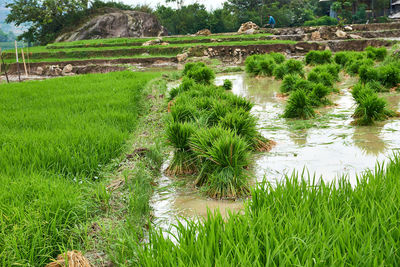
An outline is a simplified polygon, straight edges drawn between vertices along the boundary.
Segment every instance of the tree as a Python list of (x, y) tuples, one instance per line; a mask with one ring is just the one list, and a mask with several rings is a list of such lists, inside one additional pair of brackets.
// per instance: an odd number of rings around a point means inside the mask
[(16, 0), (6, 6), (11, 9), (11, 10), (6, 19), (6, 23), (13, 23), (17, 26), (24, 24), (29, 24), (30, 26), (27, 32), (18, 37), (20, 39), (24, 39), (29, 42), (33, 42), (37, 41), (42, 44), (52, 41), (62, 29), (72, 21), (76, 22), (77, 18), (84, 15), (83, 11), (87, 10), (88, 0), (42, 0), (44, 1), (36, 0)]

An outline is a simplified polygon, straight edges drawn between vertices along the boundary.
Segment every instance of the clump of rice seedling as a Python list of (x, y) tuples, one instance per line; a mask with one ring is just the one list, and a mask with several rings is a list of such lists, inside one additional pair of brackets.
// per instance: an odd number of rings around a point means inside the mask
[(383, 86), (379, 81), (370, 81), (365, 84), (366, 87), (369, 88), (375, 92), (386, 92), (389, 90)]
[(347, 52), (339, 52), (334, 55), (333, 59), (335, 63), (341, 65), (341, 66), (345, 66), (353, 57), (352, 52), (345, 51)]
[(308, 80), (315, 83), (321, 83), (326, 86), (332, 86), (334, 82), (334, 78), (330, 73), (326, 72), (321, 72), (313, 71), (313, 70), (309, 73), (308, 78)]
[(327, 96), (331, 91), (331, 89), (323, 84), (319, 83), (315, 84), (314, 83), (313, 89), (309, 95), (310, 103), (314, 106), (318, 107), (318, 106), (330, 104), (330, 101), (326, 98)]
[(221, 127), (225, 128), (230, 129), (245, 140), (251, 146), (255, 146), (256, 142), (256, 137), (258, 136), (258, 132), (256, 127), (257, 123), (257, 119), (249, 112), (242, 109), (236, 109), (228, 113), (227, 113), (225, 117), (221, 119), (220, 123)]
[(285, 57), (284, 55), (280, 53), (272, 52), (273, 53), (269, 53), (269, 56), (273, 58), (276, 64), (280, 64), (284, 62), (285, 61)]
[(223, 84), (223, 88), (226, 90), (232, 90), (233, 84), (231, 80), (225, 79)]
[(384, 47), (377, 48), (372, 46), (368, 46), (365, 50), (367, 53), (367, 57), (373, 59), (373, 60), (382, 61), (384, 60), (387, 54), (387, 49)]
[(219, 127), (204, 129), (199, 131), (194, 134), (190, 140), (190, 146), (199, 159), (203, 163), (201, 173), (202, 179), (198, 179), (201, 185), (205, 186), (207, 194), (211, 197), (216, 198), (235, 198), (249, 194), (248, 181), (248, 177), (246, 173), (246, 168), (249, 164), (250, 156), (247, 142), (230, 130)]
[(190, 151), (189, 140), (190, 136), (195, 132), (195, 126), (190, 123), (170, 122), (167, 126), (166, 130), (166, 134), (167, 140), (174, 148), (174, 154), (170, 164), (166, 170), (167, 175), (185, 175), (192, 174), (197, 170), (195, 158), (191, 150)]
[(304, 79), (300, 79), (296, 81), (295, 85), (294, 90), (301, 90), (307, 93), (310, 93), (313, 89), (313, 87), (314, 83)]
[(205, 63), (201, 62), (190, 62), (186, 64), (185, 63), (184, 71), (183, 69), (182, 75), (184, 76), (188, 75), (189, 72), (195, 69), (199, 68), (206, 67)]
[(295, 74), (291, 74), (284, 76), (280, 89), (281, 92), (283, 93), (287, 93), (292, 91), (296, 89), (296, 86), (295, 86), (298, 80), (299, 81), (301, 79), (300, 76), (299, 76)]
[(193, 67), (189, 69), (186, 75), (187, 77), (191, 78), (197, 83), (201, 84), (210, 85), (213, 80), (215, 79), (215, 75), (214, 71), (210, 68), (206, 66), (202, 67)]
[(303, 90), (295, 90), (290, 96), (284, 112), (283, 117), (288, 118), (297, 118), (306, 119), (310, 118), (314, 116), (314, 110), (313, 110), (309, 99), (305, 91)]
[(359, 70), (360, 81), (365, 84), (365, 83), (378, 80), (378, 70), (370, 66), (362, 65)]
[(281, 64), (276, 67), (275, 70), (274, 74), (277, 79), (283, 79), (283, 77), (289, 74), (297, 74), (302, 77), (304, 76), (304, 67), (302, 62), (294, 59), (290, 59)]
[(367, 87), (364, 85), (360, 83), (358, 83), (353, 87), (352, 91), (352, 95), (354, 99), (357, 103), (360, 103), (362, 98), (366, 97), (367, 96), (372, 95), (375, 93), (371, 88)]
[(197, 110), (192, 103), (193, 102), (185, 102), (184, 104), (180, 104), (172, 106), (170, 113), (173, 121), (176, 122), (190, 122), (195, 120), (198, 115), (198, 111)]
[(182, 80), (182, 83), (177, 87), (170, 90), (169, 95), (169, 99), (170, 101), (174, 99), (176, 96), (183, 92), (185, 92), (189, 90), (195, 85), (195, 81), (192, 79), (185, 76), (184, 76)]
[(359, 94), (363, 96), (358, 99), (358, 104), (352, 117), (356, 118), (355, 124), (360, 125), (372, 125), (375, 121), (379, 121), (383, 120), (387, 118), (386, 101), (382, 98), (378, 97), (376, 93), (371, 94), (363, 93), (362, 90)]
[(253, 55), (248, 57), (245, 62), (246, 68), (246, 72), (256, 75), (272, 76), (274, 70), (276, 65), (276, 63), (273, 57), (267, 54), (265, 55)]
[(320, 65), (312, 69), (311, 72), (313, 72), (320, 73), (325, 72), (329, 73), (333, 77), (335, 81), (339, 81), (339, 79), (340, 65), (336, 64), (323, 64), (325, 65)]
[(388, 64), (390, 65), (381, 66), (378, 70), (378, 79), (384, 87), (391, 88), (397, 86), (400, 81), (400, 69), (398, 68), (393, 64)]
[(313, 51), (315, 50), (308, 52), (305, 57), (305, 60), (306, 64), (311, 64), (315, 65), (322, 64), (330, 63), (332, 60), (332, 54), (330, 50), (318, 51)]
[(370, 67), (374, 65), (374, 63), (372, 59), (368, 59), (364, 58), (362, 59), (358, 59), (350, 61), (346, 66), (346, 71), (351, 75), (355, 75), (359, 73), (360, 72), (360, 68), (364, 66), (366, 67)]
[(232, 94), (226, 94), (222, 96), (224, 97), (222, 98), (229, 102), (231, 107), (236, 108), (241, 108), (246, 111), (250, 111), (253, 108), (254, 104), (250, 101), (244, 97)]

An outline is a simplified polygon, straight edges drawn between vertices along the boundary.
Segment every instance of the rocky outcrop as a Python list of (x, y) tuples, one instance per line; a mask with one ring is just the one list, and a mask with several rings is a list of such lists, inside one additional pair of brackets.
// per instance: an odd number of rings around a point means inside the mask
[(201, 36), (208, 36), (212, 34), (210, 30), (208, 29), (202, 29), (204, 30), (200, 30), (194, 35)]
[(56, 42), (67, 41), (71, 41), (91, 39), (99, 39), (121, 37), (151, 37), (168, 35), (167, 31), (160, 23), (154, 15), (136, 11), (127, 11), (116, 9), (107, 9), (107, 11), (103, 14), (95, 16), (79, 27), (75, 30), (61, 35), (56, 39)]
[(247, 33), (249, 34), (250, 32), (253, 33), (256, 31), (258, 31), (260, 29), (258, 25), (250, 21), (250, 22), (243, 23), (240, 28), (239, 27), (238, 33)]

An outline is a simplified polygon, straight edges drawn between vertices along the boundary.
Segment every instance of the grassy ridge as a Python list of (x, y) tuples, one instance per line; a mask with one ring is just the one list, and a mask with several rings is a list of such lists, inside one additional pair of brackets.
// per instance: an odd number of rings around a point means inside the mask
[(220, 214), (209, 215), (204, 222), (187, 221), (187, 226), (177, 225), (177, 244), (166, 238), (155, 229), (151, 232), (149, 245), (137, 246), (137, 259), (140, 266), (156, 266), (161, 262), (166, 266), (315, 266), (366, 266), (397, 265), (400, 259), (399, 249), (400, 243), (400, 234), (398, 226), (400, 200), (398, 196), (400, 192), (400, 157), (395, 157), (387, 167), (377, 166), (375, 171), (369, 172), (360, 178), (356, 186), (352, 187), (345, 178), (339, 179), (337, 186), (331, 184), (308, 182), (296, 174), (275, 186), (268, 184), (259, 185), (253, 192), (251, 201), (246, 205), (244, 213), (232, 214), (225, 220)]
[(118, 73), (88, 75), (16, 84), (0, 85), (0, 159), (0, 178), (2, 185), (0, 189), (0, 266), (10, 266), (14, 264), (37, 266), (42, 266), (61, 251), (69, 249), (79, 249), (87, 234), (84, 225), (89, 215), (94, 212), (96, 203), (100, 201), (102, 192), (97, 192), (94, 179), (100, 169), (121, 153), (125, 141), (135, 126), (142, 107), (143, 88), (147, 82), (157, 76), (157, 73), (140, 73), (122, 72)]

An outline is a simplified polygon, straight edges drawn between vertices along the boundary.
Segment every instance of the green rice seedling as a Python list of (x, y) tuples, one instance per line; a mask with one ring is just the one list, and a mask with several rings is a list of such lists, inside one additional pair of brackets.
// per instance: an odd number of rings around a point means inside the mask
[(268, 54), (271, 58), (272, 57), (276, 64), (280, 64), (284, 62), (285, 61), (285, 57), (284, 55), (280, 53), (273, 52)]
[(370, 81), (365, 84), (366, 87), (369, 88), (375, 92), (388, 92), (389, 90), (389, 89), (384, 87), (379, 81)]
[(359, 70), (360, 81), (365, 84), (365, 83), (373, 81), (378, 81), (378, 76), (379, 74), (377, 69), (370, 66), (362, 65)]
[(174, 149), (174, 154), (171, 160), (170, 164), (166, 170), (166, 173), (171, 176), (188, 175), (195, 173), (197, 169), (196, 162), (193, 154), (190, 148), (189, 143), (189, 139), (194, 132), (196, 128), (193, 124), (187, 123), (174, 122), (170, 122), (166, 128), (166, 138), (168, 142)]
[(276, 65), (275, 61), (272, 58), (268, 57), (262, 57), (258, 63), (259, 65), (259, 71), (258, 75), (267, 76), (272, 76)]
[(308, 76), (308, 81), (315, 83), (321, 83), (325, 86), (331, 87), (332, 85), (333, 87), (334, 79), (334, 78), (330, 73), (326, 72), (321, 72), (311, 71)]
[(187, 77), (191, 78), (197, 83), (201, 84), (210, 85), (215, 78), (215, 74), (213, 70), (210, 68), (206, 66), (202, 67), (193, 67), (189, 69), (186, 75)]
[(27, 81), (23, 83), (0, 84), (0, 179), (2, 184), (0, 188), (0, 266), (45, 266), (60, 253), (71, 249), (84, 250), (87, 234), (84, 230), (98, 213), (100, 206), (95, 197), (97, 185), (102, 177), (99, 175), (112, 160), (119, 157), (125, 149), (126, 141), (136, 128), (139, 116), (145, 116), (148, 109), (145, 99), (148, 93), (145, 86), (153, 79), (159, 77), (160, 73), (113, 72), (106, 74), (91, 74), (57, 78), (40, 81)]
[(336, 64), (323, 64), (325, 65), (320, 65), (316, 67), (315, 67), (310, 71), (313, 72), (319, 73), (326, 72), (330, 74), (331, 74), (335, 81), (339, 81), (339, 79), (340, 65)]
[(284, 112), (283, 117), (288, 118), (297, 118), (306, 119), (310, 118), (314, 116), (314, 111), (311, 106), (311, 104), (306, 92), (303, 90), (296, 90), (291, 94), (289, 98)]
[(256, 128), (257, 123), (257, 119), (249, 112), (242, 109), (236, 109), (224, 115), (226, 116), (221, 119), (219, 125), (224, 128), (230, 129), (239, 136), (243, 138), (250, 146), (254, 147), (257, 142), (256, 138), (258, 135), (257, 126)]
[(359, 74), (360, 70), (360, 68), (364, 66), (367, 67), (371, 67), (375, 64), (374, 63), (372, 59), (368, 59), (364, 58), (366, 59), (361, 59), (353, 60), (346, 65), (346, 70), (350, 75), (354, 75)]
[(169, 98), (170, 102), (172, 100), (178, 95), (183, 92), (185, 92), (189, 90), (194, 86), (196, 82), (192, 79), (185, 76), (184, 76), (180, 85), (170, 90), (169, 94)]
[(331, 91), (331, 89), (323, 84), (319, 83), (315, 84), (314, 83), (313, 89), (309, 95), (310, 102), (312, 106), (318, 107), (318, 106), (330, 104), (330, 101), (326, 98), (327, 96)]
[(314, 65), (330, 63), (332, 60), (332, 54), (330, 50), (318, 51), (313, 51), (315, 50), (308, 52), (305, 57), (305, 61), (307, 65), (311, 64)]
[(260, 67), (258, 63), (258, 58), (261, 56), (259, 55), (254, 55), (247, 57), (245, 61), (245, 71), (250, 74), (257, 75), (260, 71)]
[(137, 250), (133, 254), (137, 259), (137, 266), (155, 266), (162, 262), (166, 266), (290, 266), (368, 266), (376, 264), (378, 266), (396, 266), (400, 259), (396, 251), (398, 247), (398, 222), (397, 218), (400, 199), (396, 197), (400, 191), (400, 160), (397, 154), (386, 164), (378, 164), (374, 169), (358, 176), (354, 186), (346, 177), (341, 177), (333, 183), (314, 181), (308, 175), (294, 174), (274, 183), (268, 182), (261, 183), (252, 191), (250, 200), (246, 202), (243, 211), (230, 213), (223, 217), (220, 212), (211, 213), (203, 220), (186, 220), (173, 228), (177, 240), (166, 237), (164, 232), (158, 229), (150, 229), (149, 242), (137, 244)]
[(203, 62), (189, 62), (191, 63), (186, 63), (183, 71), (182, 74), (184, 76), (188, 75), (189, 72), (195, 69), (200, 68), (206, 67), (205, 63)]
[(249, 193), (248, 184), (248, 177), (245, 169), (249, 164), (250, 155), (247, 142), (230, 130), (221, 128), (215, 130), (207, 129), (199, 131), (192, 136), (190, 143), (192, 149), (202, 162), (204, 162), (202, 172), (203, 177), (208, 177), (203, 180), (208, 196), (215, 198), (234, 198), (247, 195)]
[(232, 90), (233, 84), (231, 80), (225, 79), (223, 84), (223, 88), (226, 90)]
[(292, 91), (295, 90), (296, 87), (295, 86), (297, 82), (297, 81), (301, 79), (300, 76), (291, 74), (284, 76), (282, 83), (280, 87), (280, 91), (283, 93), (287, 93)]
[(226, 94), (222, 96), (222, 98), (229, 102), (229, 106), (232, 108), (242, 109), (246, 111), (250, 111), (253, 108), (254, 104), (250, 101), (244, 97), (232, 94)]
[[(384, 86), (388, 88), (396, 87), (400, 82), (400, 69), (398, 68), (393, 64), (383, 66), (379, 67), (378, 72), (378, 79), (380, 83)], [(374, 80), (369, 80), (372, 81)]]
[(297, 74), (302, 77), (304, 76), (304, 67), (302, 62), (294, 59), (289, 59), (276, 67), (275, 70), (274, 74), (277, 79), (283, 79), (284, 76), (290, 74)]
[(309, 93), (313, 90), (314, 84), (314, 83), (304, 79), (300, 79), (296, 81), (295, 86), (295, 90), (301, 90), (307, 93)]
[(346, 65), (352, 58), (352, 55), (348, 52), (338, 52), (334, 54), (333, 61), (337, 64), (341, 65), (342, 67)]
[(376, 121), (380, 121), (386, 119), (387, 115), (386, 108), (387, 103), (385, 99), (378, 97), (377, 93), (369, 94), (361, 92), (362, 93), (358, 94), (363, 96), (358, 99), (358, 104), (352, 117), (356, 118), (356, 125), (371, 125)]
[(385, 58), (387, 54), (387, 49), (384, 47), (377, 48), (377, 47), (368, 46), (365, 50), (367, 54), (367, 57), (371, 59), (379, 61), (383, 61)]
[(170, 114), (173, 122), (182, 122), (180, 123), (186, 122), (190, 122), (195, 121), (197, 117), (198, 119), (199, 113), (195, 106), (194, 105), (193, 101), (189, 101), (191, 102), (180, 103), (182, 104), (176, 104), (171, 107)]

